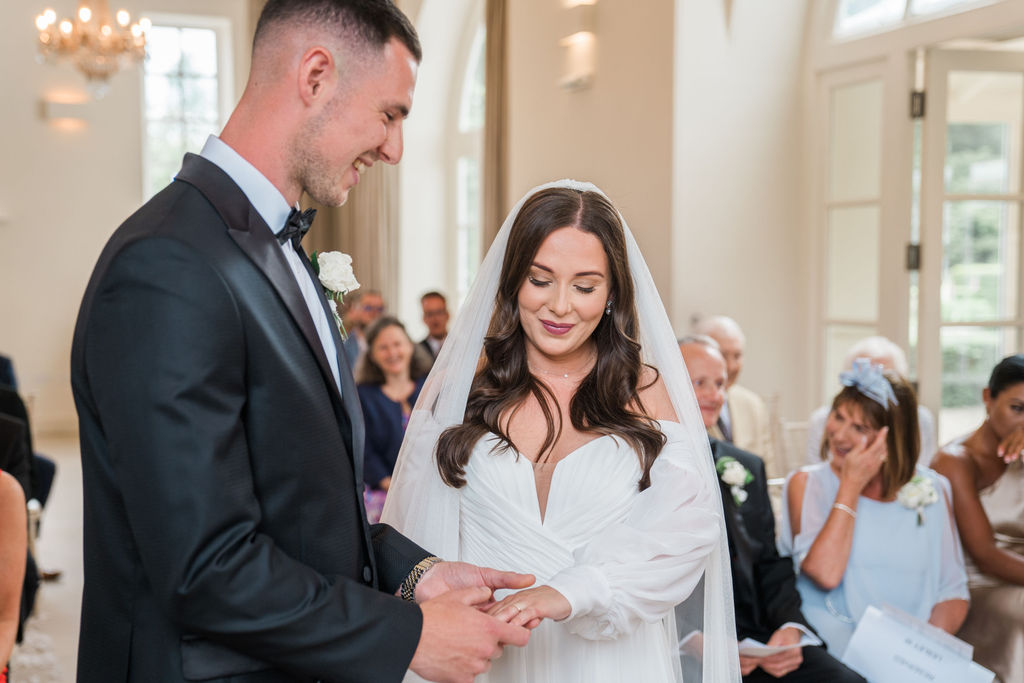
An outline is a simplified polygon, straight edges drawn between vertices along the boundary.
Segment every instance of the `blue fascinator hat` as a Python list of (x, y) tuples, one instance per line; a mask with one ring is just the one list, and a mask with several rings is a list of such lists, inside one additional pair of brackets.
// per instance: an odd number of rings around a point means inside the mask
[(855, 388), (863, 395), (880, 404), (887, 411), (891, 405), (899, 405), (891, 385), (884, 375), (884, 367), (879, 364), (872, 364), (869, 358), (862, 357), (854, 360), (851, 370), (840, 373), (839, 379), (842, 385)]

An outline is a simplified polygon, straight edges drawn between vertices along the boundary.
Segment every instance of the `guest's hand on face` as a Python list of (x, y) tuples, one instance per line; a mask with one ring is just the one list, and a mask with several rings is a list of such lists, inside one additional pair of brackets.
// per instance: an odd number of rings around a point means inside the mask
[(1018, 460), (1024, 455), (1024, 425), (1013, 430), (1002, 440), (997, 449), (997, 456), (1001, 458), (1004, 462), (1008, 464)]
[(513, 625), (524, 626), (531, 629), (536, 627), (545, 618), (557, 621), (567, 618), (571, 612), (571, 605), (561, 593), (549, 586), (538, 586), (538, 587), (518, 592), (508, 596), (490, 608), (487, 613)]
[[(492, 592), (498, 589), (521, 589), (532, 585), (535, 580), (532, 575), (501, 571), (461, 562), (440, 562), (431, 567), (423, 576), (417, 585), (415, 592), (416, 601), (421, 603), (450, 591), (473, 587), (486, 587)], [(485, 611), (495, 604), (492, 597), (477, 606)]]
[(841, 478), (858, 486), (861, 491), (879, 472), (888, 455), (886, 441), (889, 427), (884, 427), (878, 430), (873, 439), (869, 441), (867, 436), (863, 437), (862, 442), (847, 453), (842, 463)]
[[(802, 648), (797, 647), (769, 656), (761, 658), (758, 664), (763, 670), (774, 677), (779, 678), (799, 668), (803, 661)], [(795, 644), (800, 642), (802, 635), (798, 629), (792, 627), (776, 630), (766, 644), (770, 647), (775, 647)]]

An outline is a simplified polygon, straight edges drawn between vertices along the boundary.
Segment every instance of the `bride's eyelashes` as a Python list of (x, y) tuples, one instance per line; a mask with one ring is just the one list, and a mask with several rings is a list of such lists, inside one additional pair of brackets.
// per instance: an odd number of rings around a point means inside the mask
[[(545, 287), (551, 284), (551, 281), (547, 280), (541, 280), (530, 275), (527, 280), (533, 285), (537, 287)], [(592, 294), (597, 288), (593, 286), (575, 285), (575, 288), (580, 292), (584, 294)]]

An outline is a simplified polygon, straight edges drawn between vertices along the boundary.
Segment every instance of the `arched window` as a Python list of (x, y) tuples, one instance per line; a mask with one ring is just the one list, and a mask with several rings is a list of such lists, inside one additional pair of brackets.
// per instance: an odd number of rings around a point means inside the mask
[(461, 302), (473, 281), (481, 258), (482, 210), (482, 137), (485, 107), (485, 30), (483, 24), (478, 24), (469, 53), (462, 82), (453, 141), (455, 206), (456, 282), (456, 300)]

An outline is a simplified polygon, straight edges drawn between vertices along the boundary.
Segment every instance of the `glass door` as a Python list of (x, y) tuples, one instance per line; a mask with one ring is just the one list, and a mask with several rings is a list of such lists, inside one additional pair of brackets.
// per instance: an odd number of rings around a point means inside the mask
[(994, 365), (1005, 355), (1021, 351), (1024, 326), (1020, 271), (1022, 256), (1021, 222), (1024, 115), (1024, 55), (1018, 52), (933, 50), (928, 54), (927, 107), (923, 132), (920, 320), (918, 377), (921, 401), (937, 414), (940, 444), (976, 427), (985, 416), (980, 394)]

